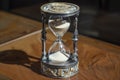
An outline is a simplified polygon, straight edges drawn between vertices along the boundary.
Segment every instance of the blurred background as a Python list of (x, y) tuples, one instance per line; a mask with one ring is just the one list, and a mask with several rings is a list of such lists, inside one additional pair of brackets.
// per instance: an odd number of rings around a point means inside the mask
[[(41, 21), (40, 8), (41, 5), (48, 2), (53, 2), (60, 1), (73, 3), (78, 5), (79, 7), (80, 5), (80, 13), (78, 25), (79, 34), (87, 36), (101, 40), (108, 42), (113, 44), (120, 45), (120, 0), (0, 0), (0, 9), (11, 13), (23, 16), (27, 18), (33, 19), (34, 20)], [(72, 26), (69, 30), (71, 32), (73, 32)]]

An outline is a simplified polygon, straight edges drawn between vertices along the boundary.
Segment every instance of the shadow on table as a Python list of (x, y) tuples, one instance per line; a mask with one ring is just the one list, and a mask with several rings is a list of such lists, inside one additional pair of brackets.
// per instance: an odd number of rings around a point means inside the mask
[[(15, 64), (24, 66), (30, 69), (39, 74), (41, 74), (40, 63), (40, 59), (32, 56), (27, 55), (27, 53), (23, 51), (19, 50), (7, 50), (3, 51), (0, 51), (0, 63), (9, 64)], [(36, 60), (34, 61), (30, 60), (30, 58)]]

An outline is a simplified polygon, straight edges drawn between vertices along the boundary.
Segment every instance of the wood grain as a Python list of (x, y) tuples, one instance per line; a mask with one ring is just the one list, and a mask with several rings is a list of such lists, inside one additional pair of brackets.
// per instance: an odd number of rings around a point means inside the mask
[[(78, 47), (79, 53), (78, 51), (79, 57), (79, 63), (80, 61), (79, 68), (79, 73), (76, 75), (72, 77), (64, 79), (54, 79), (41, 75), (40, 70), (40, 62), (39, 60), (41, 56), (41, 33), (40, 35), (41, 30), (23, 36), (22, 37), (22, 38), (17, 39), (14, 41), (10, 43), (3, 45), (0, 46), (0, 73), (8, 77), (13, 80), (120, 80), (120, 46), (118, 46), (111, 44), (87, 37), (81, 35), (79, 36)], [(72, 42), (71, 37), (72, 39), (72, 34), (68, 32), (65, 35), (63, 38), (64, 41), (69, 48), (72, 49)], [(48, 29), (47, 34), (47, 51), (48, 49), (54, 40), (55, 38), (55, 37)]]
[(29, 34), (30, 33), (38, 30), (41, 29), (40, 25), (42, 24), (39, 22), (24, 18), (24, 17), (19, 16), (11, 14), (6, 12), (0, 11), (0, 44), (10, 41), (14, 39), (22, 36), (26, 34)]

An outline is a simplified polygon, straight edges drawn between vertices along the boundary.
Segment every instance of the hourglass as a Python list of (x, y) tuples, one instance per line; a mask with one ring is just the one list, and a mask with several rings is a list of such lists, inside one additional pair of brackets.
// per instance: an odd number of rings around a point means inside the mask
[[(77, 43), (78, 37), (77, 39), (78, 34), (77, 25), (77, 18), (79, 14), (79, 7), (76, 5), (71, 3), (59, 2), (54, 2), (52, 3), (48, 3), (41, 6), (41, 13), (43, 18), (42, 19), (43, 23), (42, 34), (42, 50), (41, 65), (41, 69), (43, 74), (49, 76), (49, 77), (60, 78), (65, 78), (70, 77), (74, 75), (78, 72), (78, 68), (79, 62), (78, 63)], [(62, 38), (69, 28), (71, 26), (75, 27), (74, 28), (73, 41), (73, 48), (74, 52), (71, 52), (69, 48), (65, 45), (63, 40), (62, 39)], [(56, 37), (56, 39), (51, 46), (47, 52), (46, 49), (46, 28), (45, 24), (48, 23), (48, 26), (49, 28)], [(72, 22), (73, 24), (73, 25), (71, 24)], [(72, 21), (71, 19), (72, 17)]]

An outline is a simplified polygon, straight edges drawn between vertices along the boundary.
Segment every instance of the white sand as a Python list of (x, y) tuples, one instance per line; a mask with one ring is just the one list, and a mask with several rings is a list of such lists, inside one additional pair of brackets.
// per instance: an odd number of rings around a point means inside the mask
[(66, 53), (67, 56), (66, 56), (62, 53), (59, 51), (55, 53), (54, 53), (50, 55), (49, 54), (49, 59), (54, 62), (64, 62), (68, 60), (70, 58), (66, 57), (70, 55)]
[(63, 24), (55, 27), (58, 29), (63, 28), (65, 29), (68, 29), (70, 25), (70, 24), (71, 23), (67, 22)]

